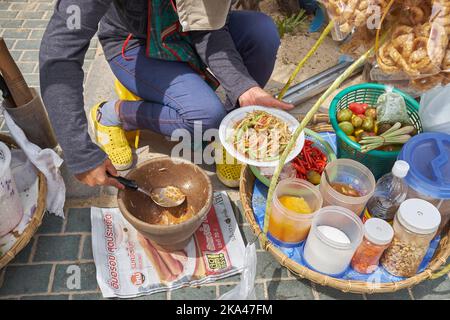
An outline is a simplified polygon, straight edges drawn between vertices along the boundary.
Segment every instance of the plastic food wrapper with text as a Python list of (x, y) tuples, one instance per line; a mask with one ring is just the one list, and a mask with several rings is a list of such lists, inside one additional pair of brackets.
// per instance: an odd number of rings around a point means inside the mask
[(97, 270), (97, 281), (104, 297), (113, 297), (128, 298), (162, 291), (171, 290), (186, 286), (212, 282), (241, 272), (244, 267), (244, 243), (241, 235), (228, 197), (225, 192), (215, 192), (213, 206), (207, 217), (184, 250), (168, 252), (140, 235), (123, 217), (117, 208), (111, 209), (91, 208), (93, 254)]

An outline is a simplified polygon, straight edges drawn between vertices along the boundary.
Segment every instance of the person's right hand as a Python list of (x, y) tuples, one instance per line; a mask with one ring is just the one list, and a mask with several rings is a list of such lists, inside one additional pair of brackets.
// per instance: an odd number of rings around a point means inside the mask
[(116, 187), (122, 190), (126, 188), (120, 183), (116, 180), (110, 177), (108, 177), (107, 172), (114, 176), (118, 175), (117, 171), (111, 162), (110, 159), (106, 159), (101, 165), (93, 169), (83, 173), (74, 176), (81, 182), (92, 187), (97, 186), (104, 186), (108, 185)]

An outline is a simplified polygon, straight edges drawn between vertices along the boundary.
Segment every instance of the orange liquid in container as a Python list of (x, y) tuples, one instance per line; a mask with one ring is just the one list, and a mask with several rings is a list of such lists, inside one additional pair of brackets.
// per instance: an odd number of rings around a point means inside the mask
[(287, 218), (286, 215), (281, 213), (279, 208), (275, 207), (271, 210), (276, 211), (270, 214), (269, 225), (269, 231), (271, 235), (282, 242), (295, 243), (303, 241), (307, 236), (310, 229), (310, 221), (296, 220), (294, 215), (298, 215), (300, 219), (302, 215), (310, 215), (313, 211), (304, 198), (293, 196), (280, 196), (278, 200), (282, 207), (287, 210), (293, 215), (292, 219)]

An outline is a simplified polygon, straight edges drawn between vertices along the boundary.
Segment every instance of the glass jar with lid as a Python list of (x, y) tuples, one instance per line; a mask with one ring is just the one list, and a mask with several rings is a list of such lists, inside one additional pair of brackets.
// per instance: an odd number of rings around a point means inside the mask
[(373, 273), (378, 267), (380, 258), (385, 250), (391, 242), (394, 235), (394, 231), (390, 224), (383, 220), (378, 218), (369, 218), (364, 225), (364, 237), (362, 242), (356, 251), (351, 263), (353, 269), (360, 273), (366, 274)]
[(381, 258), (381, 262), (384, 268), (390, 273), (396, 276), (405, 277), (410, 277), (415, 275), (429, 247), (430, 242), (434, 237), (439, 227), (441, 220), (441, 216), (437, 208), (427, 201), (420, 199), (408, 199), (401, 204), (395, 217), (393, 225), (394, 233), (394, 237), (392, 242)]

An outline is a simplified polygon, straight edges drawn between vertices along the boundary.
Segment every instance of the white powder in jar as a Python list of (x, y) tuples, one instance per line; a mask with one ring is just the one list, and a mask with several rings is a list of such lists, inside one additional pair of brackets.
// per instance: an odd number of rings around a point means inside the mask
[(318, 231), (320, 232), (326, 237), (330, 240), (340, 243), (345, 244), (350, 244), (350, 240), (345, 233), (338, 229), (330, 226), (323, 225), (317, 227)]
[[(303, 256), (307, 263), (314, 269), (320, 272), (331, 275), (337, 275), (343, 272), (349, 265), (355, 249), (351, 246), (345, 249), (346, 246), (352, 243), (345, 233), (339, 229), (329, 226), (323, 225), (321, 226), (317, 226), (317, 230), (312, 230), (309, 234), (305, 246)], [(322, 240), (321, 238), (325, 238), (344, 246), (343, 248), (337, 248), (333, 245)], [(323, 237), (318, 237), (319, 233)]]

